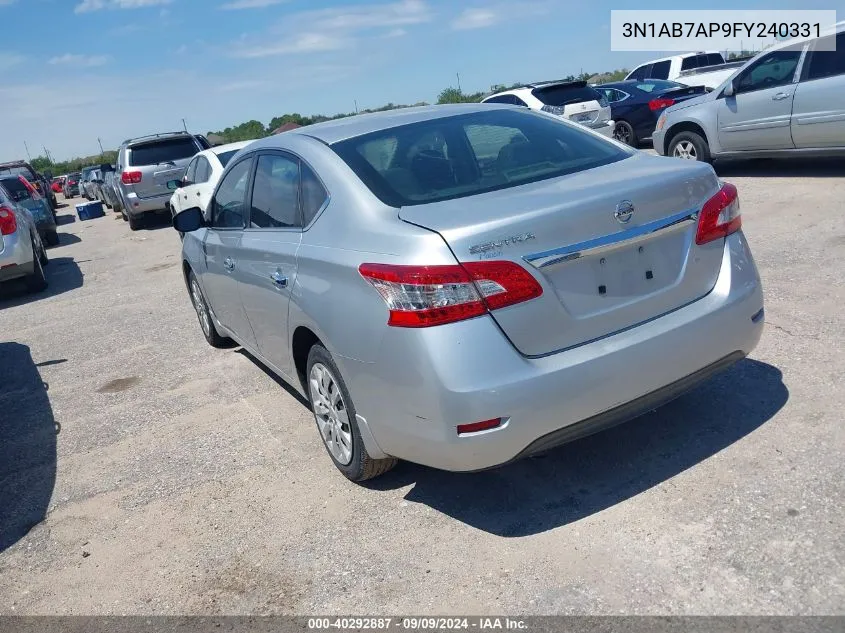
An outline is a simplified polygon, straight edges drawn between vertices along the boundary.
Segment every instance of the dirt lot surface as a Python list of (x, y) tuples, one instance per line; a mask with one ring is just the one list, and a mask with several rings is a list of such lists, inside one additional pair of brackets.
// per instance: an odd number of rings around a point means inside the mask
[(204, 342), (181, 278), (179, 238), (166, 226), (132, 233), (116, 215), (84, 222), (73, 221), (72, 206), (61, 210), (61, 245), (50, 250), (49, 291), (34, 297), (6, 287), (0, 295), (0, 614), (315, 613), (478, 613), (824, 614), (845, 612), (845, 316), (845, 168), (833, 163), (759, 163), (720, 167), (719, 173), (739, 186), (745, 228), (765, 284), (767, 327), (753, 356), (690, 394), (632, 423), (499, 470), (470, 475), (448, 474), (406, 463), (365, 487), (349, 483), (331, 466), (307, 407), (240, 350), (213, 350)]

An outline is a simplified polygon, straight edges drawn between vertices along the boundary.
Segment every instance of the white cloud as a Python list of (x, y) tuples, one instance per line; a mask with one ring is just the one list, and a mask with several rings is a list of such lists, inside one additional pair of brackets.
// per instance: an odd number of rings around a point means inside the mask
[(79, 67), (93, 67), (105, 65), (108, 61), (108, 57), (103, 55), (95, 56), (91, 56), (67, 53), (63, 55), (51, 58), (48, 63), (52, 65), (71, 65)]
[(26, 58), (20, 54), (0, 51), (0, 71), (5, 71), (24, 62)]
[(386, 36), (383, 32), (373, 34), (374, 38), (395, 37), (406, 34), (405, 27), (432, 21), (433, 13), (424, 0), (399, 0), (392, 3), (376, 5), (356, 5), (305, 11), (288, 16), (260, 37), (242, 37), (229, 55), (239, 58), (256, 58), (304, 53), (333, 51), (353, 47), (363, 34), (376, 30), (389, 29)]
[(78, 14), (107, 9), (134, 9), (169, 4), (173, 0), (82, 0), (82, 2), (75, 7), (74, 12)]
[(502, 15), (491, 9), (471, 8), (463, 11), (458, 17), (454, 19), (451, 26), (456, 30), (468, 30), (473, 29), (486, 28), (494, 25), (501, 21)]
[(224, 10), (237, 10), (263, 8), (287, 2), (289, 0), (237, 0), (224, 4), (220, 8)]
[(0, 6), (8, 6), (15, 3), (17, 1), (15, 0), (0, 0)]
[(305, 33), (288, 41), (268, 45), (242, 49), (232, 52), (233, 56), (239, 58), (259, 58), (282, 55), (317, 52), (336, 50), (346, 47), (347, 43), (341, 39), (316, 33)]

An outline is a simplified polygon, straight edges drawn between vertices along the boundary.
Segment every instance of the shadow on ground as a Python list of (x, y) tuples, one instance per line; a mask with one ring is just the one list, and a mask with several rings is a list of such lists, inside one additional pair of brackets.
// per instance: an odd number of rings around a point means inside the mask
[(373, 490), (395, 489), (413, 484), (405, 498), (409, 501), (425, 504), (459, 521), (498, 536), (517, 537), (539, 533), (580, 520), (633, 497), (700, 463), (751, 433), (774, 416), (787, 402), (789, 395), (779, 370), (765, 363), (746, 359), (693, 391), (655, 411), (615, 428), (555, 449), (540, 457), (526, 459), (504, 467), (479, 473), (451, 473), (402, 462), (391, 472), (367, 484)]
[(56, 218), (56, 222), (57, 226), (61, 226), (73, 223), (77, 220), (75, 215), (69, 214), (62, 215), (58, 215)]
[(287, 383), (276, 375), (272, 370), (265, 365), (248, 351), (242, 347), (235, 350), (235, 352), (247, 358), (255, 364), (270, 377), (290, 395), (310, 411), (311, 409), (310, 403), (297, 391)]
[(74, 234), (70, 233), (66, 233), (58, 232), (59, 242), (58, 246), (65, 246), (81, 242), (81, 238)]
[(52, 297), (77, 288), (83, 285), (83, 275), (78, 265), (73, 258), (67, 257), (51, 258), (45, 269), (49, 287), (44, 291), (37, 293), (30, 293), (21, 279), (0, 283), (0, 309), (12, 307)]
[(170, 214), (165, 214), (153, 213), (145, 215), (143, 228), (146, 230), (158, 230), (167, 228), (172, 229), (172, 218)]
[(718, 176), (731, 177), (791, 177), (814, 178), (845, 177), (845, 162), (841, 159), (820, 159), (798, 158), (793, 157), (788, 159), (767, 159), (724, 161), (718, 161), (713, 164)]
[(45, 517), (56, 480), (56, 448), (58, 431), (47, 393), (48, 386), (43, 381), (27, 347), (13, 342), (0, 343), (0, 440), (0, 553), (22, 538)]

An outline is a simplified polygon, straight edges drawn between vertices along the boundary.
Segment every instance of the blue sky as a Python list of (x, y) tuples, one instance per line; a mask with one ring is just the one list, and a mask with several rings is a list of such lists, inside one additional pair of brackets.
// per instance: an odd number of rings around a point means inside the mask
[[(98, 152), (97, 137), (111, 150), (127, 137), (181, 128), (183, 116), (191, 130), (204, 133), (255, 118), (266, 124), (274, 116), (289, 112), (330, 114), (364, 107), (435, 100), (440, 89), (457, 84), (456, 72), (465, 91), (487, 90), (492, 84), (563, 77), (571, 73), (629, 67), (656, 55), (609, 51), (610, 9), (631, 7), (630, 2), (537, 0), (0, 0), (0, 100), (3, 124), (0, 139), (0, 160), (25, 157), (24, 140), (34, 158), (46, 146), (57, 160)], [(739, 7), (735, 2), (703, 2), (683, 8), (836, 8), (840, 4), (750, 0)], [(679, 8), (675, 1), (643, 0), (637, 5), (647, 9)]]

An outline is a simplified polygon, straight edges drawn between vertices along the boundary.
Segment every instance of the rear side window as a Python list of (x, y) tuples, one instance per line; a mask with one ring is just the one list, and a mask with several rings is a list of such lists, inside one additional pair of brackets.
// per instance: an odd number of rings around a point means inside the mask
[(650, 64), (646, 64), (635, 69), (629, 76), (630, 79), (635, 79), (641, 81), (648, 77), (648, 72), (651, 66)]
[(224, 152), (217, 154), (218, 159), (223, 167), (225, 168), (229, 162), (235, 155), (239, 150), (232, 150)]
[(155, 165), (193, 157), (200, 150), (192, 137), (173, 138), (133, 146), (129, 148), (128, 164), (135, 167)]
[(600, 96), (594, 88), (583, 84), (576, 84), (572, 85), (556, 85), (540, 88), (535, 88), (531, 93), (544, 104), (552, 106), (562, 106), (589, 101), (598, 101)]
[(307, 226), (314, 218), (323, 206), (328, 198), (328, 194), (320, 181), (311, 169), (304, 163), (300, 163), (301, 173), (301, 204), (303, 216), (303, 226)]
[(668, 79), (671, 61), (670, 60), (666, 60), (661, 62), (658, 62), (652, 65), (649, 75), (650, 78), (663, 79)]
[[(809, 67), (807, 75), (808, 80), (818, 79), (845, 74), (845, 31), (836, 35), (835, 50), (818, 50), (811, 53)], [(816, 44), (816, 48), (833, 48), (832, 36), (819, 40)]]
[(211, 204), (212, 228), (243, 228), (244, 224), (246, 191), (252, 160), (248, 158), (238, 163), (225, 175), (216, 192)]
[(683, 71), (694, 69), (698, 67), (697, 55), (684, 58), (682, 61), (681, 68), (682, 72)]
[(427, 203), (479, 194), (582, 171), (621, 160), (632, 155), (613, 144), (551, 117), (524, 110), (492, 110), (430, 120), (383, 130), (335, 143), (331, 147), (350, 167), (370, 190), (386, 204), (397, 207)]
[(717, 65), (725, 63), (723, 58), (721, 54), (716, 53), (706, 54), (707, 65), (711, 66), (713, 65)]

